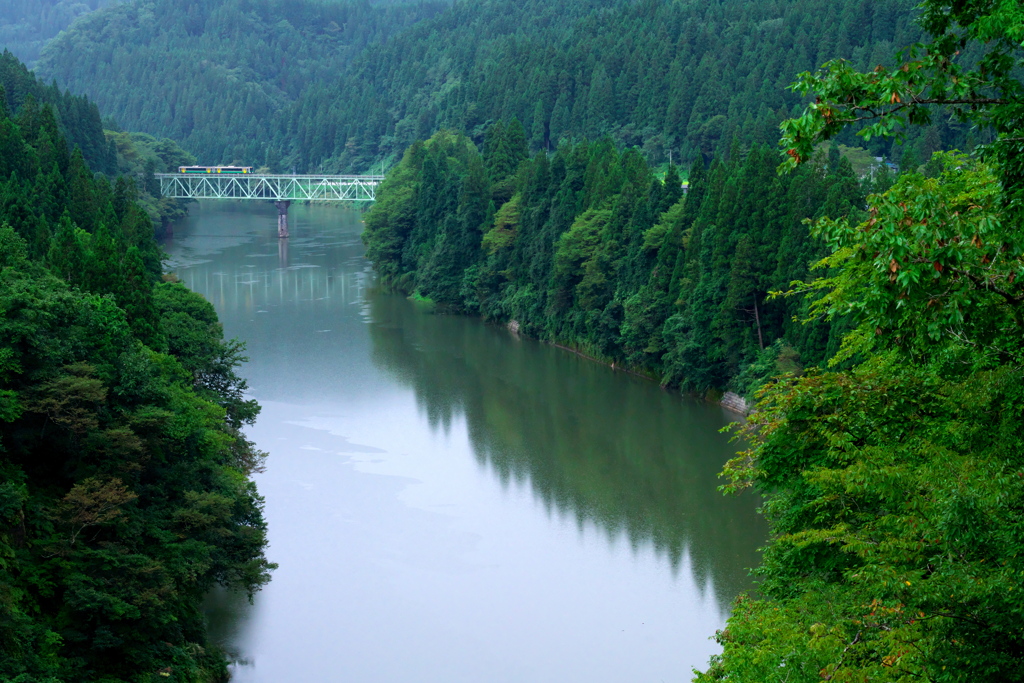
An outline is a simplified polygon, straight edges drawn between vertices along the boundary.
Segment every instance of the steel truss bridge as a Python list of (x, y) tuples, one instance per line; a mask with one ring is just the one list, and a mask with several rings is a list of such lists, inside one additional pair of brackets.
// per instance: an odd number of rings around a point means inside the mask
[(288, 237), (287, 211), (291, 201), (374, 201), (377, 187), (385, 177), (381, 175), (348, 176), (330, 175), (283, 175), (194, 173), (190, 174), (156, 174), (163, 197), (180, 199), (228, 199), (274, 201), (279, 210), (278, 229), (279, 237)]
[(280, 201), (374, 201), (376, 189), (385, 176), (271, 175), (245, 174), (158, 174), (162, 196), (181, 199), (250, 199)]

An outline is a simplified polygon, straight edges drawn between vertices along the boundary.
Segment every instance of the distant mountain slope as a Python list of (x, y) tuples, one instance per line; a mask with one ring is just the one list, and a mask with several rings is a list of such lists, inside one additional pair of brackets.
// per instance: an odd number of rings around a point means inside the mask
[(207, 163), (238, 161), (275, 164), (283, 151), (280, 136), (271, 134), (280, 114), (310, 83), (332, 78), (368, 45), (442, 9), (443, 3), (378, 7), (365, 3), (327, 3), (286, 0), (219, 0), (185, 3), (174, 0), (147, 0), (112, 7), (85, 18), (47, 47), (40, 63), (40, 73), (74, 89), (87, 92), (123, 126), (176, 139)]
[[(370, 49), (355, 67), (334, 81), (308, 88), (289, 120), (313, 163), (330, 156), (359, 157), (362, 145), (406, 145), (443, 127), (462, 129), (479, 139), (490, 120), (517, 118), (524, 124), (533, 149), (554, 147), (562, 140), (611, 136), (622, 146), (641, 146), (655, 164), (674, 152), (676, 159), (727, 148), (736, 134), (743, 143), (776, 141), (778, 121), (794, 112), (799, 99), (784, 88), (797, 74), (839, 54), (862, 64), (883, 62), (894, 46), (912, 42), (919, 34), (907, 0), (778, 0), (726, 0), (718, 2), (651, 0), (609, 2), (492, 0), (487, 2), (460, 2), (441, 15), (413, 27), (388, 44)], [(320, 135), (320, 130), (347, 122), (345, 148)]]
[(0, 13), (0, 48), (9, 50), (30, 68), (34, 66), (44, 45), (61, 31), (67, 28), (77, 17), (108, 5), (118, 0), (5, 0), (3, 9)]
[[(174, 138), (206, 162), (242, 162), (299, 169), (363, 170), (444, 126), (462, 129), (478, 139), (489, 121), (516, 117), (523, 123), (533, 149), (556, 146), (560, 140), (612, 136), (619, 144), (642, 147), (651, 162), (726, 149), (736, 137), (740, 143), (775, 142), (779, 120), (794, 113), (799, 98), (784, 89), (795, 75), (839, 54), (864, 67), (886, 61), (896, 48), (919, 38), (910, 0), (724, 0), (713, 2), (654, 0), (488, 0), (375, 8), (366, 4), (336, 5), (300, 0), (217, 0), (187, 4), (173, 0), (143, 0), (94, 13), (52, 42), (40, 62), (41, 73), (90, 96), (128, 128)], [(962, 132), (937, 123), (930, 145), (962, 138)], [(872, 152), (888, 153), (888, 142), (878, 141)]]

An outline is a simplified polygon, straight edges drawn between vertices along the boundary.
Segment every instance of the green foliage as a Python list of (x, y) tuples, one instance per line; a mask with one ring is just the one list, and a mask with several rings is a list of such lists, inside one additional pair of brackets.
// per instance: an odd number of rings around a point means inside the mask
[(19, 59), (32, 68), (46, 42), (68, 27), (76, 18), (88, 12), (109, 4), (111, 0), (8, 0), (5, 4), (4, 14), (0, 17), (0, 45), (6, 46)]
[[(384, 41), (411, 23), (433, 15), (443, 6), (439, 3), (361, 3), (281, 0), (222, 0), (189, 3), (185, 8), (176, 0), (145, 0), (141, 2), (115, 3), (103, 10), (86, 15), (45, 47), (38, 66), (39, 72), (78, 92), (86, 92), (123, 126), (176, 140), (206, 164), (237, 162), (278, 171), (312, 169), (332, 153), (342, 154), (348, 145), (357, 144), (345, 134), (351, 122), (337, 120), (336, 114), (341, 102), (303, 111), (299, 132), (291, 112), (297, 99), (343, 72), (367, 45)], [(363, 106), (360, 126), (367, 118), (376, 121), (380, 113)], [(366, 93), (361, 89), (350, 96), (366, 103)], [(292, 146), (295, 132), (302, 141)]]
[(769, 390), (750, 429), (755, 447), (728, 466), (733, 488), (755, 484), (773, 493), (765, 507), (774, 534), (760, 567), (759, 599), (741, 598), (726, 630), (718, 634), (725, 651), (698, 680), (764, 681), (784, 668), (794, 680), (940, 680), (945, 681), (1020, 680), (1018, 664), (1023, 645), (1021, 588), (1023, 539), (1018, 513), (1024, 498), (1017, 422), (1022, 404), (1020, 369), (1006, 366), (951, 378), (931, 365), (911, 364), (890, 352), (842, 373), (815, 373)]
[[(766, 3), (755, 0), (703, 3), (662, 0), (548, 0), (398, 4), (322, 2), (315, 0), (216, 0), (190, 4), (186, 12), (175, 0), (147, 0), (112, 6), (86, 16), (49, 45), (39, 65), (46, 77), (91, 96), (128, 128), (175, 139), (205, 163), (239, 162), (281, 170), (365, 171), (399, 158), (406, 147), (445, 128), (464, 130), (491, 160), (486, 133), (494, 122), (507, 121), (524, 147), (550, 152), (564, 142), (612, 138), (618, 146), (640, 148), (651, 163), (727, 154), (734, 137), (744, 146), (775, 143), (778, 125), (803, 103), (800, 95), (782, 88), (796, 72), (808, 70), (839, 54), (863, 71), (890, 60), (891, 47), (920, 39), (910, 0), (871, 2), (807, 0)], [(944, 148), (968, 146), (968, 126), (936, 121), (932, 131)], [(886, 139), (871, 139), (871, 154), (900, 157)], [(923, 131), (905, 144), (926, 153)], [(852, 132), (840, 141), (855, 145)]]
[(521, 195), (516, 195), (503, 205), (495, 215), (493, 226), (484, 234), (481, 246), (489, 255), (493, 255), (497, 252), (508, 249), (514, 245), (520, 218), (520, 209)]
[[(225, 342), (211, 305), (178, 284), (161, 283), (160, 260), (150, 218), (137, 202), (133, 183), (119, 177), (113, 185), (93, 172), (79, 147), (70, 152), (52, 107), (27, 96), (14, 120), (7, 109), (0, 110), (0, 130), (8, 176), (0, 188), (0, 649), (0, 679), (18, 681), (225, 680), (225, 657), (207, 641), (200, 605), (205, 593), (216, 583), (253, 592), (269, 579), (262, 501), (247, 475), (261, 467), (263, 456), (238, 430), (259, 412), (234, 369), (244, 360), (240, 343)], [(62, 114), (61, 126), (74, 130), (83, 123)]]
[(478, 258), (490, 197), (483, 162), (475, 147), (465, 136), (443, 130), (425, 143), (419, 143), (408, 150), (401, 163), (379, 190), (380, 199), (367, 217), (364, 235), (368, 256), (380, 265), (380, 271), (386, 282), (410, 292), (417, 290), (439, 304), (461, 308), (463, 272)]
[[(67, 152), (74, 146), (79, 147), (88, 165), (98, 172), (113, 173), (115, 160), (104, 136), (98, 107), (84, 95), (73, 95), (68, 91), (61, 92), (56, 85), (46, 86), (13, 55), (6, 48), (0, 58), (0, 85), (2, 89), (0, 110), (6, 109), (6, 114), (17, 113), (22, 136), (36, 147), (44, 172), (48, 172), (55, 160), (62, 173), (66, 172)], [(61, 136), (71, 144), (58, 141)]]
[(175, 141), (166, 138), (158, 140), (150, 135), (107, 130), (106, 134), (110, 148), (115, 151), (120, 184), (114, 190), (129, 200), (133, 200), (137, 207), (141, 207), (161, 234), (168, 224), (187, 214), (186, 201), (160, 197), (159, 184), (154, 177), (153, 173), (174, 173), (181, 166), (196, 164), (196, 158), (184, 151)]
[(751, 363), (745, 367), (741, 371), (732, 381), (730, 388), (735, 392), (744, 396), (753, 397), (768, 383), (779, 378), (801, 374), (803, 369), (800, 360), (799, 352), (794, 348), (785, 344), (784, 340), (779, 339), (769, 346), (760, 351)]
[[(904, 175), (889, 192), (871, 199), (870, 219), (853, 228), (845, 221), (822, 220), (815, 229), (835, 251), (820, 263), (837, 274), (811, 282), (801, 290), (823, 291), (812, 310), (825, 316), (854, 315), (862, 324), (837, 361), (857, 352), (868, 353), (875, 347), (906, 349), (916, 360), (934, 357), (968, 341), (976, 346), (975, 361), (980, 364), (1018, 362), (1022, 290), (1017, 281), (1024, 273), (1024, 247), (1019, 230), (1004, 216), (999, 185), (991, 167), (959, 154), (936, 155), (945, 168), (937, 179), (915, 174)], [(888, 230), (884, 226), (899, 226), (898, 231)]]
[(168, 282), (157, 285), (154, 290), (155, 306), (159, 313), (161, 329), (166, 338), (168, 353), (176, 357), (184, 368), (191, 373), (196, 391), (225, 408), (228, 423), (237, 430), (244, 424), (252, 424), (260, 409), (254, 400), (244, 398), (247, 387), (246, 381), (235, 374), (234, 369), (247, 360), (243, 355), (244, 345), (236, 340), (224, 341), (222, 328), (210, 303), (181, 284)]
[(825, 63), (817, 73), (802, 72), (790, 88), (804, 95), (815, 94), (815, 100), (800, 117), (785, 122), (783, 143), (790, 157), (787, 163), (792, 166), (807, 158), (814, 143), (841, 133), (855, 123), (867, 122), (858, 133), (866, 140), (893, 135), (909, 125), (929, 125), (938, 110), (961, 121), (988, 128), (1002, 137), (995, 151), (1013, 157), (1019, 150), (1018, 136), (1021, 129), (1019, 63), (1024, 23), (1020, 7), (1011, 2), (970, 2), (951, 5), (929, 0), (922, 3), (919, 22), (932, 39), (926, 43), (915, 43), (899, 54), (896, 63), (888, 67), (879, 65), (870, 71), (858, 72), (858, 66), (842, 58)]
[(764, 555), (757, 597), (743, 597), (718, 639), (724, 649), (697, 681), (1024, 681), (1024, 602), (1019, 595), (1024, 577), (1024, 459), (1019, 426), (1024, 404), (1021, 362), (1024, 334), (1019, 205), (1021, 10), (1016, 2), (942, 4), (925, 0), (920, 21), (933, 40), (909, 49), (894, 68), (858, 73), (844, 62), (831, 62), (816, 76), (802, 74), (796, 89), (817, 95), (803, 115), (784, 126), (791, 167), (804, 160), (812, 145), (868, 118), (863, 136), (888, 135), (904, 124), (923, 124), (938, 112), (976, 123), (992, 135), (981, 159), (958, 154), (935, 154), (918, 173), (913, 153), (890, 189), (868, 198), (868, 217), (862, 221), (821, 219), (814, 228), (832, 252), (818, 264), (827, 274), (792, 290), (809, 296), (811, 317), (848, 320), (851, 326), (829, 373), (818, 369), (762, 389), (755, 419), (741, 429), (752, 447), (727, 465), (728, 491), (756, 487), (768, 495), (764, 508), (774, 533)]
[[(776, 356), (787, 355), (778, 372), (797, 371), (796, 356), (808, 365), (824, 361), (834, 340), (825, 322), (810, 332), (792, 319), (806, 314), (804, 302), (765, 299), (769, 292), (807, 274), (810, 263), (821, 256), (822, 243), (812, 240), (800, 221), (831, 207), (840, 215), (857, 213), (864, 200), (849, 163), (838, 157), (830, 166), (824, 158), (792, 177), (777, 178), (775, 157), (758, 145), (730, 162), (716, 161), (709, 173), (699, 161), (691, 170), (688, 195), (683, 196), (678, 169), (670, 167), (662, 182), (636, 151), (619, 152), (611, 141), (562, 146), (551, 156), (526, 157), (524, 136), (514, 123), (499, 123), (487, 131), (482, 155), (466, 137), (445, 131), (410, 147), (379, 189), (378, 200), (366, 217), (366, 252), (386, 284), (404, 292), (418, 294), (444, 306), (503, 322), (516, 321), (524, 332), (663, 379), (663, 383), (696, 391), (727, 388), (738, 373), (745, 373), (737, 388), (748, 394), (774, 374)], [(763, 347), (775, 348), (770, 367), (761, 361)]]

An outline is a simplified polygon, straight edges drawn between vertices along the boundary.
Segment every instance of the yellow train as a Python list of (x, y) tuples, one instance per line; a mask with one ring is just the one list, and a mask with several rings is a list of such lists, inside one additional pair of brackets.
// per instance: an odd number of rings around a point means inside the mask
[(182, 174), (198, 174), (202, 173), (213, 174), (249, 174), (253, 173), (253, 167), (241, 166), (180, 166), (178, 172)]

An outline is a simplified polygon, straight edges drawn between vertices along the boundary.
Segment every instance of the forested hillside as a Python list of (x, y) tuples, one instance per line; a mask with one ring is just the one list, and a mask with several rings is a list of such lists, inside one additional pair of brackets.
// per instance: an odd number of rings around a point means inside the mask
[(291, 148), (304, 144), (286, 135), (292, 105), (311, 84), (331, 81), (354, 61), (367, 45), (384, 40), (404, 27), (437, 13), (445, 3), (377, 5), (357, 3), (281, 0), (217, 0), (184, 4), (175, 0), (146, 0), (108, 8), (85, 18), (48, 47), (40, 64), (39, 73), (79, 92), (85, 92), (123, 127), (173, 139), (206, 163), (235, 162), (281, 169), (300, 163)]
[[(801, 97), (784, 89), (796, 74), (838, 55), (865, 69), (890, 61), (895, 48), (919, 39), (910, 0), (824, 2), (820, 0), (690, 2), (602, 0), (475, 1), (385, 8), (283, 0), (214, 0), (187, 6), (168, 0), (146, 0), (93, 13), (52, 44), (40, 64), (44, 76), (91, 96), (124, 127), (173, 138), (206, 163), (241, 162), (278, 169), (363, 171), (386, 158), (396, 161), (406, 147), (444, 127), (463, 130), (478, 143), (492, 121), (518, 118), (524, 125), (530, 150), (553, 149), (561, 142), (610, 136), (618, 145), (639, 147), (650, 164), (727, 153), (734, 136), (743, 144), (774, 144), (779, 122), (799, 111)], [(938, 119), (931, 128), (912, 134), (906, 148), (918, 164), (936, 149), (972, 145), (967, 128)], [(900, 160), (906, 151), (881, 138), (871, 143), (871, 152)]]
[[(125, 175), (139, 182), (137, 200), (161, 232), (172, 219), (185, 215), (186, 205), (183, 201), (161, 198), (153, 173), (172, 171), (181, 165), (194, 163), (194, 157), (185, 152), (171, 139), (158, 140), (145, 134), (103, 130), (99, 109), (85, 96), (72, 95), (69, 91), (61, 92), (55, 86), (46, 86), (8, 50), (0, 56), (0, 82), (6, 94), (8, 110), (19, 111), (26, 121), (34, 121), (46, 130), (47, 141), (41, 142), (41, 149), (48, 150), (46, 158), (40, 159), (41, 169), (46, 173), (54, 161), (62, 161), (58, 152), (56, 159), (52, 157), (54, 141), (61, 135), (72, 147), (79, 147), (89, 168), (110, 176)], [(27, 201), (26, 197), (15, 196), (8, 201)]]
[[(777, 126), (801, 100), (784, 89), (794, 73), (812, 68), (837, 50), (860, 65), (873, 65), (890, 53), (892, 45), (910, 42), (917, 36), (909, 2), (849, 2), (728, 0), (717, 2), (535, 0), (524, 2), (459, 2), (443, 14), (415, 26), (387, 44), (372, 49), (341, 78), (306, 92), (292, 113), (296, 133), (310, 137), (310, 143), (297, 150), (311, 164), (329, 156), (372, 154), (374, 144), (401, 148), (444, 127), (465, 131), (479, 143), (486, 126), (495, 120), (517, 118), (524, 124), (531, 150), (553, 149), (562, 141), (594, 140), (608, 134), (620, 146), (639, 147), (651, 163), (692, 158), (697, 150), (708, 156), (726, 153), (734, 134), (745, 144), (774, 142)], [(343, 131), (347, 151), (317, 133), (331, 123)], [(333, 92), (354, 94), (328, 108)]]
[[(9, 94), (0, 90), (0, 679), (18, 681), (222, 680), (227, 674), (224, 656), (208, 642), (200, 607), (203, 596), (216, 583), (254, 592), (268, 579), (262, 501), (248, 475), (260, 467), (263, 456), (239, 431), (260, 411), (255, 402), (244, 399), (245, 383), (235, 373), (243, 352), (238, 342), (225, 340), (211, 304), (163, 275), (151, 217), (139, 203), (133, 180), (94, 174), (80, 148), (71, 146), (61, 130), (77, 131), (86, 141), (98, 120), (94, 105), (83, 98), (57, 98), (54, 90)], [(9, 82), (10, 60), (5, 56), (5, 83)], [(78, 108), (59, 109), (68, 100)]]
[(819, 363), (836, 352), (843, 324), (801, 324), (795, 320), (805, 316), (805, 302), (792, 299), (765, 300), (768, 293), (807, 276), (810, 263), (825, 255), (822, 243), (811, 239), (803, 219), (859, 214), (868, 191), (887, 189), (892, 179), (882, 170), (862, 183), (836, 147), (791, 175), (778, 177), (778, 154), (764, 146), (735, 147), (727, 157), (713, 159), (707, 168), (699, 155), (691, 170), (686, 197), (675, 166), (661, 180), (636, 150), (620, 151), (610, 140), (561, 146), (551, 157), (541, 152), (529, 159), (524, 130), (516, 120), (506, 127), (501, 121), (489, 130), (482, 155), (465, 136), (445, 131), (411, 147), (379, 191), (379, 199), (367, 217), (368, 255), (388, 285), (426, 297), (444, 306), (513, 325), (524, 332), (660, 378), (664, 384), (697, 391), (734, 389), (747, 395), (780, 366), (792, 370)]
[[(829, 367), (766, 386), (757, 417), (743, 429), (752, 447), (727, 466), (731, 491), (755, 486), (770, 496), (764, 508), (774, 533), (761, 566), (758, 596), (741, 599), (719, 639), (725, 650), (697, 680), (749, 682), (778, 679), (780, 670), (792, 681), (845, 680), (975, 682), (1024, 680), (1024, 524), (1024, 445), (1021, 441), (1024, 271), (1021, 79), (1023, 15), (1019, 3), (949, 3), (925, 0), (921, 20), (930, 40), (891, 68), (859, 72), (838, 61), (801, 80), (800, 88), (814, 99), (802, 116), (786, 123), (783, 141), (791, 168), (809, 160), (816, 145), (858, 122), (868, 135), (884, 135), (907, 125), (926, 125), (936, 114), (989, 130), (996, 139), (975, 155), (943, 154), (935, 158), (936, 177), (908, 172), (886, 193), (869, 197), (866, 218), (821, 220), (813, 229), (830, 250), (817, 279), (795, 289), (811, 297), (813, 313), (833, 321), (844, 317), (854, 324)], [(964, 59), (965, 50), (977, 50), (976, 58)], [(858, 361), (840, 371), (842, 359)]]
[(79, 16), (111, 4), (112, 0), (5, 0), (0, 16), (0, 46), (11, 51), (30, 68), (34, 66), (44, 45), (61, 31), (67, 28)]
[(8, 107), (13, 111), (23, 111), (23, 116), (30, 119), (52, 118), (53, 129), (47, 129), (46, 135), (52, 139), (47, 145), (56, 145), (53, 139), (58, 133), (71, 145), (80, 148), (87, 162), (95, 171), (111, 174), (116, 170), (116, 153), (105, 137), (98, 107), (84, 95), (74, 95), (69, 91), (62, 92), (55, 86), (46, 86), (11, 53), (5, 50), (0, 57), (0, 84), (4, 89)]

